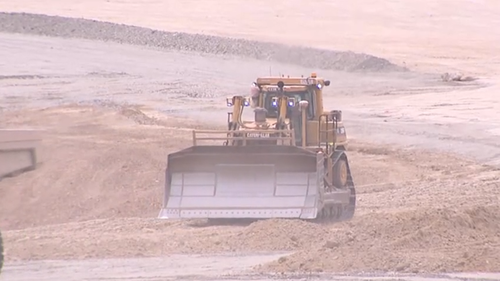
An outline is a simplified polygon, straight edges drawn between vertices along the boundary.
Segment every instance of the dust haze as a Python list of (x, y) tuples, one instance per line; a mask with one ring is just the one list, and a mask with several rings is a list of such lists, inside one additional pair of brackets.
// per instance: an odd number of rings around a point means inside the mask
[[(12, 2), (0, 0), (0, 127), (44, 129), (44, 163), (36, 170), (0, 181), (0, 227), (5, 241), (6, 263), (1, 275), (7, 280), (177, 280), (261, 280), (295, 278), (364, 280), (371, 278), (413, 279), (500, 278), (492, 273), (500, 272), (500, 124), (499, 117), (500, 47), (500, 6), (492, 1), (352, 1), (343, 4), (326, 1), (208, 1), (141, 1), (61, 0)], [(358, 194), (356, 214), (351, 221), (335, 224), (273, 219), (237, 225), (210, 224), (203, 220), (169, 221), (155, 219), (161, 207), (167, 155), (191, 145), (192, 129), (225, 129), (226, 116), (225, 96), (249, 92), (249, 86), (257, 77), (271, 74), (308, 75), (313, 71), (333, 82), (325, 91), (325, 105), (330, 109), (341, 109), (350, 143), (348, 155)]]

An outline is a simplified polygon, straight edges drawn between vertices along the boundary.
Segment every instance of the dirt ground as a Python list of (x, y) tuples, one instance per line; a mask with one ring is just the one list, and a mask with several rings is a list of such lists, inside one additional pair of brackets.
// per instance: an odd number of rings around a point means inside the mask
[[(238, 279), (261, 280), (286, 276), (315, 279), (380, 277), (411, 280), (468, 278), (452, 272), (500, 272), (500, 123), (499, 119), (500, 31), (491, 27), (500, 25), (500, 5), (492, 2), (446, 1), (352, 1), (348, 4), (325, 1), (253, 1), (251, 5), (241, 1), (162, 1), (51, 1), (43, 6), (37, 1), (0, 1), (0, 12), (44, 13), (51, 16), (0, 13), (0, 127), (31, 127), (45, 129), (44, 162), (38, 170), (0, 181), (0, 225), (6, 241), (5, 279), (12, 280), (34, 280), (29, 273), (38, 272), (37, 280), (109, 280), (115, 278), (141, 280), (173, 280), (181, 277), (195, 280)], [(333, 81), (324, 98), (329, 108), (342, 109), (351, 143), (349, 157), (359, 196), (357, 212), (352, 221), (332, 225), (293, 220), (269, 220), (240, 225), (211, 225), (202, 220), (176, 222), (155, 220), (161, 205), (165, 163), (168, 153), (189, 146), (192, 128), (223, 128), (226, 116), (225, 96), (248, 89), (248, 85), (257, 77), (271, 72), (299, 75), (315, 71)], [(442, 74), (471, 76), (467, 81), (447, 81)], [(278, 43), (324, 48), (329, 50), (307, 49)], [(129, 26), (85, 20), (80, 18), (135, 25)]]

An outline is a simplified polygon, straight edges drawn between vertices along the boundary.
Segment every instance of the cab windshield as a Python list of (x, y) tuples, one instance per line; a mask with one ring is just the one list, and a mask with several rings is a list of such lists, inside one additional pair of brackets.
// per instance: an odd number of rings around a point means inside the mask
[[(284, 93), (287, 97), (294, 98), (296, 103), (300, 102), (301, 100), (305, 100), (309, 102), (308, 110), (307, 115), (308, 119), (312, 119), (314, 116), (314, 106), (311, 92), (307, 91), (299, 91), (295, 92), (286, 92)], [(263, 92), (264, 103), (264, 107), (267, 111), (267, 118), (277, 118), (279, 109), (277, 104), (273, 103), (273, 98), (277, 96), (277, 92)], [(292, 110), (291, 106), (288, 106), (287, 113), (287, 117), (288, 119), (291, 115)]]

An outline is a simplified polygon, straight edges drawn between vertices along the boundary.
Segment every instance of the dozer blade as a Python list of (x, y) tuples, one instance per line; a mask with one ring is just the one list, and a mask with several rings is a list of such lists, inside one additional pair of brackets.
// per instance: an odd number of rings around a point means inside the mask
[(323, 181), (324, 171), (323, 156), (294, 146), (196, 146), (168, 155), (164, 203), (159, 218), (294, 218), (313, 219), (317, 217), (320, 192), (320, 185)]

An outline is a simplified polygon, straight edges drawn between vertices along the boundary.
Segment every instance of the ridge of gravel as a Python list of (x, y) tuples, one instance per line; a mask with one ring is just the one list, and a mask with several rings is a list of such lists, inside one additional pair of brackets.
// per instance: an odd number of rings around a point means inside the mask
[(275, 43), (197, 34), (191, 34), (179, 32), (170, 32), (135, 26), (85, 19), (26, 13), (10, 13), (0, 12), (0, 32), (26, 34), (107, 41), (153, 47), (171, 51), (185, 51), (221, 55), (229, 55), (246, 58), (292, 64), (306, 67), (353, 72), (358, 71), (385, 72), (396, 72), (409, 71), (404, 67), (396, 65), (386, 59), (366, 54), (347, 51), (337, 51), (279, 44)]

